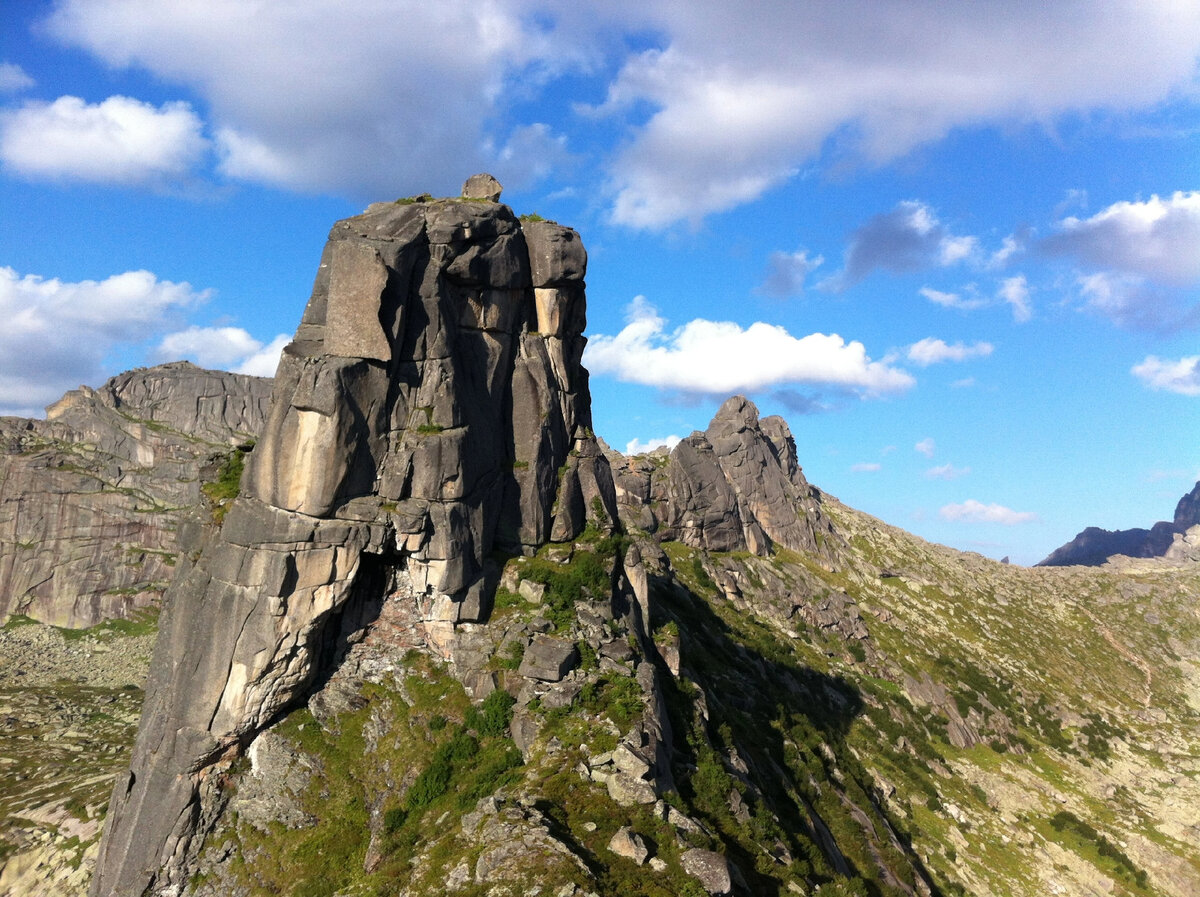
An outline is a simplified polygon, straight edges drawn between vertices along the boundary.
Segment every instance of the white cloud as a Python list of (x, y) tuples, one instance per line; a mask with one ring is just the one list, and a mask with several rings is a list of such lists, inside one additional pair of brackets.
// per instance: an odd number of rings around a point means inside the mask
[(1031, 512), (1019, 512), (995, 503), (986, 505), (974, 499), (970, 499), (960, 504), (951, 503), (940, 508), (939, 513), (942, 518), (951, 521), (973, 523), (996, 523), (1004, 525), (1014, 525), (1031, 522), (1038, 519), (1038, 514)]
[(968, 346), (961, 342), (949, 345), (942, 340), (928, 337), (910, 346), (907, 351), (908, 360), (923, 367), (938, 363), (949, 361), (961, 362), (973, 358), (987, 357), (992, 354), (994, 347), (988, 342), (980, 341)]
[(1120, 272), (1172, 286), (1187, 286), (1200, 282), (1200, 191), (1184, 192), (1178, 191), (1165, 200), (1154, 194), (1146, 201), (1117, 202), (1089, 218), (1068, 217), (1059, 222), (1059, 232), (1043, 241), (1043, 248), (1052, 253), (1071, 256), (1087, 267)]
[(778, 251), (772, 252), (769, 258), (767, 275), (760, 291), (770, 296), (785, 297), (803, 293), (806, 276), (825, 262), (823, 256), (809, 257), (807, 250), (800, 249), (792, 253)]
[(81, 180), (86, 182), (131, 185), (165, 186), (187, 179), (207, 151), (208, 143), (201, 133), (202, 123), (187, 103), (175, 102), (156, 107), (127, 97), (114, 96), (94, 105), (72, 96), (63, 96), (51, 103), (32, 101), (0, 115), (0, 158), (10, 170), (29, 178)]
[(0, 93), (16, 93), (31, 87), (35, 84), (34, 79), (25, 72), (22, 67), (14, 63), (0, 62)]
[[(220, 171), (227, 176), (305, 191), (337, 191), (370, 201), (425, 190), (456, 192), (466, 174), (489, 169), (503, 182), (531, 177), (530, 160), (517, 154), (535, 144), (545, 150), (555, 140), (532, 121), (515, 122), (504, 115), (515, 103), (534, 97), (554, 74), (598, 58), (601, 51), (593, 26), (576, 26), (575, 12), (536, 2), (446, 0), (436, 3), (346, 5), (338, 0), (296, 0), (286, 3), (162, 3), (157, 0), (63, 0), (49, 21), (52, 33), (101, 57), (113, 67), (143, 67), (167, 81), (183, 84), (203, 98), (218, 145)], [(569, 17), (571, 28), (555, 24)]]
[(638, 297), (629, 306), (627, 326), (614, 336), (593, 335), (585, 352), (585, 365), (595, 374), (614, 376), (620, 380), (691, 393), (723, 395), (739, 392), (751, 392), (786, 384), (806, 384), (849, 389), (868, 395), (902, 392), (913, 385), (914, 380), (906, 371), (869, 359), (861, 342), (846, 342), (840, 335), (815, 333), (797, 339), (780, 326), (757, 322), (744, 329), (736, 323), (695, 319), (668, 333), (667, 323), (644, 297)]
[[(977, 250), (977, 239), (972, 236), (955, 236), (948, 231), (928, 205), (914, 200), (906, 200), (899, 203), (892, 211), (875, 215), (855, 231), (847, 248), (844, 267), (841, 272), (821, 282), (823, 288), (841, 291), (861, 281), (877, 268), (897, 273), (909, 272), (936, 266), (949, 266), (973, 257)], [(933, 301), (950, 294), (934, 293)]]
[(64, 282), (35, 275), (19, 275), (14, 269), (0, 266), (0, 319), (6, 323), (0, 330), (0, 413), (32, 415), (66, 391), (83, 383), (96, 384), (106, 376), (103, 364), (106, 354), (116, 346), (141, 340), (164, 328), (176, 312), (193, 306), (207, 299), (208, 291), (196, 292), (189, 284), (160, 281), (149, 271), (131, 271), (99, 281)]
[(1003, 239), (1001, 248), (993, 252), (988, 260), (987, 268), (1001, 268), (1005, 266), (1010, 258), (1025, 250), (1025, 239), (1018, 239), (1016, 235), (1009, 235)]
[(1101, 16), (1082, 0), (1052, 4), (999, 4), (985, 17), (970, 5), (921, 0), (897, 5), (866, 1), (770, 4), (753, 15), (723, 0), (552, 3), (548, 0), (452, 0), (423, 4), (346, 4), (333, 0), (294, 0), (288, 3), (163, 3), (158, 0), (61, 0), (51, 18), (50, 32), (118, 67), (140, 67), (194, 92), (209, 111), (230, 174), (294, 188), (346, 192), (363, 199), (458, 186), (465, 171), (488, 169), (505, 180), (504, 160), (495, 157), (519, 129), (537, 122), (513, 117), (514, 110), (537, 109), (542, 122), (564, 113), (555, 79), (565, 73), (595, 78), (617, 69), (598, 112), (626, 118), (594, 126), (627, 136), (605, 172), (617, 221), (652, 228), (703, 216), (754, 199), (817, 160), (883, 163), (959, 128), (1052, 123), (1064, 114), (1095, 109), (1121, 111), (1150, 107), (1193, 83), (1200, 30), (1200, 7), (1168, 0), (1108, 4)]
[(968, 377), (954, 381), (950, 384), (952, 388), (969, 388), (976, 385), (976, 379), (972, 377)]
[(1021, 323), (1028, 322), (1032, 316), (1032, 308), (1029, 300), (1030, 294), (1030, 289), (1024, 275), (1018, 275), (1004, 279), (998, 292), (999, 297), (1011, 306), (1014, 321)]
[(663, 32), (662, 46), (629, 58), (609, 92), (608, 109), (653, 109), (653, 114), (617, 159), (613, 180), (616, 219), (635, 226), (654, 227), (699, 217), (757, 197), (821, 156), (840, 156), (879, 165), (956, 129), (1011, 123), (1049, 124), (1063, 114), (1086, 109), (1124, 110), (1148, 107), (1193, 84), (1200, 37), (1200, 7), (1169, 1), (1108, 4), (1100, 16), (1087, 3), (999, 4), (984, 17), (971, 5), (926, 1), (896, 5), (859, 0), (830, 4), (777, 4), (755, 16), (735, 4), (697, 0), (689, 4), (640, 2), (649, 29)]
[(269, 377), (274, 376), (280, 353), (290, 339), (286, 334), (277, 335), (267, 346), (240, 327), (202, 327), (194, 325), (182, 331), (167, 334), (153, 351), (158, 361), (166, 361), (186, 359), (202, 367), (230, 370), (237, 372)]
[(1077, 277), (1077, 284), (1086, 309), (1108, 318), (1115, 323), (1127, 328), (1163, 332), (1176, 331), (1195, 324), (1200, 317), (1200, 306), (1189, 303), (1188, 297), (1180, 291), (1154, 284), (1142, 276), (1125, 272), (1099, 271)]
[(853, 472), (877, 472), (882, 469), (882, 465), (877, 462), (854, 463), (849, 469)]
[(291, 337), (286, 334), (279, 334), (269, 343), (256, 352), (245, 358), (233, 370), (238, 373), (264, 377), (274, 377), (283, 348), (291, 341)]
[(665, 437), (651, 437), (644, 442), (637, 438), (628, 442), (624, 454), (628, 456), (643, 454), (660, 447), (665, 447), (669, 450), (673, 449), (682, 439), (678, 436), (673, 434)]
[(972, 310), (986, 306), (989, 301), (973, 295), (969, 298), (965, 298), (958, 293), (950, 293), (923, 286), (918, 292), (922, 296), (933, 303), (945, 307)]
[(923, 439), (914, 445), (914, 450), (928, 458), (932, 458), (935, 452), (936, 446), (934, 439), (929, 437)]
[(1131, 373), (1139, 379), (1148, 387), (1155, 390), (1162, 390), (1190, 396), (1200, 395), (1200, 356), (1183, 357), (1177, 360), (1163, 359), (1151, 355), (1131, 369)]
[(202, 367), (213, 368), (224, 367), (249, 355), (261, 348), (262, 344), (243, 329), (234, 327), (203, 327), (192, 325), (185, 330), (168, 334), (161, 340), (154, 353), (160, 361), (189, 360)]
[(926, 478), (934, 479), (951, 480), (959, 478), (970, 473), (971, 467), (965, 467), (960, 468), (948, 463), (943, 465), (933, 467), (926, 470), (924, 474)]

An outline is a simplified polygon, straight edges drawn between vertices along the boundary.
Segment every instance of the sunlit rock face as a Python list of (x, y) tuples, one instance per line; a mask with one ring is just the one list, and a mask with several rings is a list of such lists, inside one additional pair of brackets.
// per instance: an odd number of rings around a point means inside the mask
[(203, 505), (202, 482), (213, 477), (223, 456), (263, 428), (271, 392), (270, 379), (201, 369), (185, 361), (118, 374), (100, 387), (73, 389), (48, 408), (46, 420), (0, 417), (0, 622), (16, 614), (59, 626), (84, 629), (113, 618), (125, 618), (158, 602), (175, 569), (177, 529), (195, 508)]
[(490, 557), (495, 549), (524, 554), (550, 540), (570, 541), (589, 523), (608, 531), (618, 518), (609, 465), (592, 435), (587, 374), (583, 367), (586, 253), (576, 232), (549, 222), (520, 222), (506, 205), (477, 199), (382, 203), (333, 226), (302, 321), (278, 368), (269, 417), (248, 464), (239, 496), (219, 532), (193, 532), (180, 570), (168, 594), (131, 771), (115, 788), (92, 894), (181, 893), (192, 857), (219, 808), (211, 769), (238, 753), (257, 732), (310, 691), (363, 603), (386, 595), (410, 602), (418, 620), (440, 629), (487, 618), (499, 573)]

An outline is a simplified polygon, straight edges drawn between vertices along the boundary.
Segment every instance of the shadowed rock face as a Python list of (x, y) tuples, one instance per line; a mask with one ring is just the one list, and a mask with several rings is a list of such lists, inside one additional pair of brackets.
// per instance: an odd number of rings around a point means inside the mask
[(212, 765), (237, 753), (261, 728), (305, 695), (327, 664), (343, 626), (364, 602), (387, 597), (410, 604), (417, 618), (433, 628), (487, 619), (498, 573), (489, 557), (493, 550), (528, 551), (550, 539), (570, 540), (591, 520), (605, 531), (618, 517), (608, 464), (591, 434), (587, 375), (582, 366), (586, 254), (575, 231), (547, 222), (521, 224), (506, 206), (473, 200), (375, 204), (363, 214), (333, 226), (303, 319), (278, 368), (269, 418), (243, 478), (242, 491), (217, 535), (193, 534), (195, 563), (187, 562), (169, 591), (130, 774), (115, 789), (92, 894), (180, 893), (193, 855), (218, 808)]
[(613, 452), (609, 457), (614, 468), (619, 506), (626, 526), (644, 529), (664, 539), (675, 539), (689, 546), (714, 551), (747, 551), (764, 557), (773, 546), (828, 555), (838, 540), (820, 508), (820, 494), (806, 482), (797, 460), (794, 439), (786, 423), (775, 415), (760, 421), (755, 404), (738, 395), (723, 403), (707, 429), (682, 440), (667, 456), (661, 453), (627, 459)]
[(157, 602), (173, 572), (176, 528), (191, 509), (201, 503), (201, 480), (215, 472), (215, 460), (262, 429), (271, 392), (271, 380), (200, 369), (184, 361), (120, 374), (96, 390), (81, 386), (48, 408), (46, 421), (0, 417), (0, 621), (17, 612), (46, 623), (75, 628), (88, 627)]
[(1166, 555), (1178, 536), (1200, 523), (1200, 482), (1178, 502), (1172, 522), (1160, 521), (1149, 529), (1139, 528), (1111, 531), (1089, 526), (1069, 542), (1061, 546), (1040, 562), (1037, 566), (1102, 565), (1111, 557), (1118, 555), (1136, 558), (1162, 557)]

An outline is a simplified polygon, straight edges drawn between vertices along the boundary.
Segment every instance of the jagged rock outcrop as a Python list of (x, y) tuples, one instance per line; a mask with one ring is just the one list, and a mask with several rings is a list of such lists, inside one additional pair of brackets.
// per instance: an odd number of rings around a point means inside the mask
[(184, 516), (202, 502), (201, 483), (215, 474), (215, 466), (231, 448), (252, 438), (262, 427), (271, 390), (271, 380), (197, 368), (186, 361), (123, 373), (96, 389), (81, 386), (47, 408), (47, 420), (0, 418), (0, 621), (16, 613), (71, 629), (91, 626), (156, 602), (172, 574), (176, 555), (175, 532)]
[(610, 452), (622, 521), (627, 527), (653, 533), (659, 540), (677, 540), (691, 547), (714, 551), (747, 551), (763, 557), (775, 546), (827, 555), (838, 540), (820, 508), (820, 493), (806, 481), (797, 459), (794, 439), (784, 419), (774, 416), (759, 420), (755, 404), (737, 395), (724, 402), (705, 432), (694, 432), (666, 455), (661, 452), (629, 458)]
[[(607, 461), (591, 435), (587, 375), (582, 366), (586, 254), (576, 232), (549, 222), (522, 222), (494, 201), (418, 201), (376, 205), (333, 228), (301, 323), (278, 368), (269, 418), (243, 478), (243, 489), (218, 534), (190, 533), (189, 551), (167, 597), (131, 771), (115, 787), (92, 894), (178, 894), (205, 833), (221, 808), (214, 767), (238, 754), (261, 729), (304, 697), (347, 640), (385, 600), (400, 603), (437, 646), (452, 655), (455, 626), (487, 619), (499, 572), (490, 559), (494, 549), (526, 554), (551, 539), (570, 541), (589, 524), (610, 532), (618, 514)], [(563, 675), (573, 662), (567, 651), (552, 672)]]
[(1152, 558), (1166, 555), (1179, 535), (1185, 534), (1188, 529), (1200, 523), (1200, 481), (1178, 501), (1172, 521), (1158, 521), (1150, 529), (1136, 528), (1126, 530), (1110, 531), (1095, 527), (1088, 527), (1075, 536), (1071, 541), (1061, 546), (1040, 562), (1038, 566), (1102, 565), (1110, 558), (1117, 555), (1135, 558)]

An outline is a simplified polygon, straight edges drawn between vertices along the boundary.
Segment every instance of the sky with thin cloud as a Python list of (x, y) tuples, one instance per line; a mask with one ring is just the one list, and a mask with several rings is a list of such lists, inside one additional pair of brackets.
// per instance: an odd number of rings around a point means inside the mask
[(596, 432), (617, 448), (642, 452), (704, 427), (725, 396), (739, 392), (790, 421), (807, 477), (838, 498), (933, 540), (1033, 563), (1086, 526), (1140, 527), (1168, 517), (1200, 471), (1200, 6), (1167, 0), (885, 4), (863, 0), (836, 3), (488, 0), (166, 4), (152, 0), (32, 0), (5, 11), (0, 73), (0, 413), (35, 415), (65, 391), (132, 367), (183, 357), (211, 367), (269, 375), (303, 308), (329, 226), (373, 202), (421, 193), (455, 195), (468, 174), (489, 170), (505, 185), (504, 202), (578, 228), (589, 251), (588, 352)]

